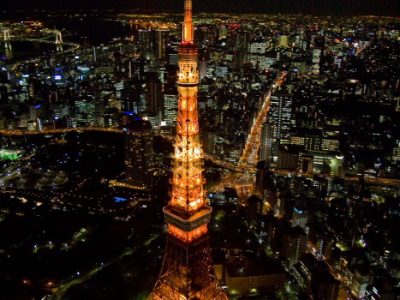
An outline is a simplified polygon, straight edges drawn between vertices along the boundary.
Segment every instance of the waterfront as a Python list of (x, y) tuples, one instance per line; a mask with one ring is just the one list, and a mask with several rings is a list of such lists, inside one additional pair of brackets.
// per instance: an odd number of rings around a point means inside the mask
[(36, 57), (40, 56), (47, 53), (56, 52), (56, 45), (49, 44), (45, 43), (36, 42), (20, 41), (12, 41), (11, 44), (11, 49), (7, 49), (3, 47), (3, 43), (0, 49), (0, 61), (11, 63), (18, 61)]
[[(77, 43), (85, 47), (89, 47), (96, 46), (107, 43), (117, 38), (124, 38), (130, 36), (136, 32), (136, 29), (128, 24), (116, 20), (93, 16), (81, 17), (73, 17), (47, 18), (41, 19), (45, 28), (58, 28), (63, 34), (63, 41), (70, 43)], [(4, 43), (0, 42), (0, 62), (14, 63), (18, 61), (25, 60), (56, 52), (57, 45), (53, 44), (30, 41), (15, 41), (11, 40), (11, 48), (4, 47)], [(63, 51), (69, 49), (64, 47)]]

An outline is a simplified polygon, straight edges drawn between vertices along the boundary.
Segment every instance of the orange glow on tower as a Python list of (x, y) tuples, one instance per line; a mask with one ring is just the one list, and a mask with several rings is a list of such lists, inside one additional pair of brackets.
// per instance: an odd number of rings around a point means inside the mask
[(182, 29), (183, 33), (182, 34), (182, 43), (193, 43), (194, 39), (193, 37), (194, 33), (192, 18), (192, 0), (186, 0), (185, 3), (184, 21)]
[(161, 273), (154, 289), (149, 298), (153, 300), (187, 300), (192, 299), (203, 300), (223, 300), (227, 299), (226, 295), (218, 288), (212, 265), (210, 251), (208, 246), (207, 227), (210, 220), (212, 210), (208, 203), (203, 186), (204, 182), (202, 164), (203, 153), (199, 135), (197, 100), (199, 79), (198, 64), (198, 50), (194, 42), (194, 34), (192, 18), (192, 0), (185, 0), (185, 12), (182, 33), (182, 41), (178, 49), (179, 67), (177, 82), (178, 98), (177, 133), (174, 146), (172, 186), (171, 198), (167, 206), (163, 210), (168, 229), (168, 239)]
[[(193, 41), (192, 4), (192, 0), (186, 0), (185, 5), (185, 11), (182, 41), (179, 47), (178, 53), (179, 57), (179, 68), (177, 82), (178, 98), (177, 131), (174, 148), (174, 155), (171, 199), (168, 206), (164, 210), (168, 224), (175, 223), (175, 228), (188, 232), (189, 237), (193, 231), (198, 233), (197, 228), (208, 223), (210, 217), (211, 209), (205, 200), (205, 193), (203, 189), (204, 179), (203, 180), (202, 160), (203, 156), (202, 147), (200, 142), (197, 103), (197, 98), (199, 78), (198, 69), (198, 51)], [(169, 230), (169, 233), (186, 242), (185, 234), (177, 234), (177, 230)], [(204, 234), (207, 230), (200, 231)], [(193, 226), (194, 222), (197, 226)]]

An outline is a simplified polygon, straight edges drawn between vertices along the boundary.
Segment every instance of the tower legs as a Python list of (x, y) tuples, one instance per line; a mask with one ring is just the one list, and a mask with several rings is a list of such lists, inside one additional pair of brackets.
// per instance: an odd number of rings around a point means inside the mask
[(228, 299), (223, 292), (218, 286), (217, 280), (215, 276), (211, 258), (208, 236), (203, 236), (198, 240), (190, 244), (183, 243), (171, 236), (168, 236), (166, 250), (160, 275), (155, 287), (149, 298), (149, 300), (219, 300)]

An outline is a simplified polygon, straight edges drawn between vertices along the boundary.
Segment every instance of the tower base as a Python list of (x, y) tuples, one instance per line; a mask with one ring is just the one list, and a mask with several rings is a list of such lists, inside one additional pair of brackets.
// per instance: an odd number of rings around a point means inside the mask
[(160, 276), (153, 291), (149, 296), (149, 300), (227, 300), (228, 298), (218, 286), (218, 283), (214, 273), (209, 245), (208, 236), (203, 236), (198, 240), (188, 244), (183, 243), (169, 235), (167, 239), (167, 245)]

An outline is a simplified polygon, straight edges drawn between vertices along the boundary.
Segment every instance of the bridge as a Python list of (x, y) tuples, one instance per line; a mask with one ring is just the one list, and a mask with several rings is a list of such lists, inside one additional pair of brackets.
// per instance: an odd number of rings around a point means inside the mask
[[(53, 44), (57, 46), (56, 50), (58, 51), (56, 52), (62, 52), (63, 50), (63, 45), (71, 46), (75, 46), (78, 44), (72, 43), (64, 43), (62, 35), (62, 32), (58, 30), (44, 30), (45, 35), (36, 37), (20, 35), (18, 36), (12, 36), (12, 40), (17, 41), (21, 41), (36, 42), (46, 44)], [(9, 36), (9, 37), (11, 41), (11, 36)]]
[(3, 37), (4, 47), (7, 49), (11, 48), (11, 34), (9, 29), (4, 29), (3, 32)]
[[(64, 42), (63, 39), (62, 32), (58, 30), (44, 29), (41, 31), (45, 35), (33, 37), (29, 35), (13, 35), (11, 29), (5, 28), (2, 33), (4, 46), (6, 51), (10, 52), (6, 55), (12, 57), (12, 50), (11, 41), (20, 41), (35, 42), (45, 44), (51, 44), (56, 45), (56, 51), (60, 54), (66, 54), (70, 52), (74, 52), (80, 48), (80, 44), (69, 42)], [(11, 70), (15, 70), (19, 65), (27, 63), (35, 63), (39, 62), (39, 59), (28, 59), (11, 66)], [(69, 47), (64, 52), (64, 46)]]

